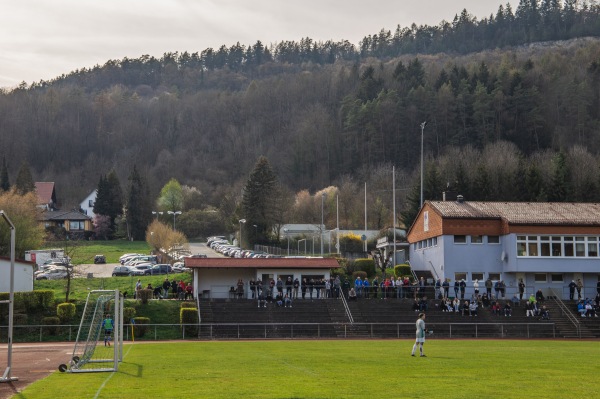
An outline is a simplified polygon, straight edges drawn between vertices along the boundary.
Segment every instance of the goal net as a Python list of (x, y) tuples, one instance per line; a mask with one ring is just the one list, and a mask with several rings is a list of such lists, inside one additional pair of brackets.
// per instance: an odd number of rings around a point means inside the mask
[(64, 365), (59, 366), (59, 370), (73, 372), (88, 372), (117, 371), (119, 362), (122, 361), (123, 329), (123, 297), (118, 290), (96, 290), (89, 293), (86, 301), (71, 360), (68, 366)]

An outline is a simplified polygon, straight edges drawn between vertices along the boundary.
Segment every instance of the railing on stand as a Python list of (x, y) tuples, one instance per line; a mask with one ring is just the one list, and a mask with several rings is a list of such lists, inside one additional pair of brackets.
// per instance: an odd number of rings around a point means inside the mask
[(577, 319), (572, 313), (559, 296), (558, 297), (552, 288), (551, 290), (552, 296), (554, 301), (558, 306), (561, 310), (562, 314), (566, 315), (569, 320), (574, 326), (576, 329), (578, 338), (581, 338), (581, 328), (580, 323)]
[(341, 299), (345, 309), (346, 314), (350, 323), (353, 324), (354, 324), (354, 320), (352, 315), (345, 297), (343, 293), (340, 296)]

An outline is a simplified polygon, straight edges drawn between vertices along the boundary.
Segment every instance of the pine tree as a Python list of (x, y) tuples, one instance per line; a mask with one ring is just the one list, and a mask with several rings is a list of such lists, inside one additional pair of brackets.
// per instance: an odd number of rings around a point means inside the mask
[(129, 178), (129, 189), (127, 195), (126, 218), (128, 229), (128, 235), (131, 240), (144, 240), (146, 229), (151, 219), (151, 204), (149, 198), (149, 192), (144, 180), (137, 170), (135, 164)]
[(101, 175), (99, 181), (96, 192), (96, 199), (94, 203), (93, 212), (97, 215), (108, 215), (108, 208), (109, 194), (107, 189), (107, 185), (105, 176)]
[(553, 161), (554, 167), (551, 184), (551, 188), (548, 194), (549, 200), (555, 202), (563, 202), (569, 200), (570, 186), (569, 178), (570, 174), (566, 162), (566, 154), (561, 150), (555, 157)]
[(23, 162), (18, 172), (15, 184), (17, 190), (20, 194), (24, 194), (35, 191), (35, 185), (29, 166), (27, 162)]
[(106, 215), (110, 216), (111, 220), (111, 229), (115, 232), (116, 226), (116, 219), (123, 214), (123, 196), (121, 187), (120, 182), (117, 175), (115, 170), (113, 168), (106, 177), (106, 185), (109, 196), (107, 203), (107, 211)]
[(0, 191), (7, 191), (10, 189), (10, 185), (8, 171), (6, 160), (7, 159), (3, 158), (2, 168), (0, 172)]
[(277, 179), (266, 157), (261, 156), (258, 160), (246, 183), (243, 194), (242, 205), (243, 216), (246, 220), (246, 226), (257, 227), (248, 229), (248, 233), (245, 237), (253, 237), (252, 242), (256, 242), (257, 238), (261, 236), (264, 237), (266, 233), (271, 231), (271, 228), (275, 222), (275, 204)]

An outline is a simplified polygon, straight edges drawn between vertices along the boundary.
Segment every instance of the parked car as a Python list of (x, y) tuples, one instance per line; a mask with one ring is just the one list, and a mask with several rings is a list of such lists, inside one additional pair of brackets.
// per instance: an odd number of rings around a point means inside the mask
[(94, 264), (104, 264), (106, 263), (106, 259), (104, 255), (96, 255), (94, 258)]
[(67, 267), (63, 266), (53, 266), (40, 273), (35, 276), (36, 280), (47, 280), (62, 279), (68, 277), (68, 272)]
[(133, 268), (128, 266), (117, 266), (112, 270), (112, 275), (113, 277), (118, 276), (128, 276), (133, 275)]
[(146, 270), (151, 268), (154, 265), (148, 264), (139, 264), (141, 265), (137, 265), (131, 268), (133, 272), (132, 274), (135, 275), (144, 275)]
[(172, 269), (171, 265), (165, 264), (159, 264), (155, 265), (151, 268), (145, 270), (144, 273), (146, 275), (159, 275), (173, 273), (173, 269)]
[(120, 263), (123, 264), (128, 260), (134, 257), (141, 256), (143, 256), (143, 254), (133, 253), (126, 253), (119, 258)]

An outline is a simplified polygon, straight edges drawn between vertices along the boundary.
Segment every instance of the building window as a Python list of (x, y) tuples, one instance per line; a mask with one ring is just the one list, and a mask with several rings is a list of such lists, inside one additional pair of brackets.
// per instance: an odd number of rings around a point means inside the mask
[(69, 230), (84, 230), (84, 222), (82, 221), (69, 221)]
[(500, 242), (500, 238), (501, 237), (493, 235), (495, 236), (488, 236), (488, 244), (499, 244)]
[(458, 272), (456, 273), (455, 274), (455, 281), (460, 281), (464, 279), (466, 282), (467, 278), (467, 273), (462, 272)]
[(496, 281), (500, 280), (500, 274), (498, 273), (488, 273), (489, 280)]
[(88, 206), (91, 207), (95, 206), (94, 205), (94, 201), (93, 200), (89, 200), (88, 202)]
[(479, 235), (471, 235), (471, 243), (474, 244), (482, 244), (483, 242), (483, 236)]
[(432, 238), (433, 246), (437, 246), (437, 237), (434, 237)]
[(556, 283), (561, 283), (565, 280), (563, 280), (563, 275), (561, 274), (552, 274), (550, 275), (551, 279), (551, 282)]
[(466, 235), (454, 235), (454, 243), (457, 244), (466, 244)]
[(472, 272), (471, 275), (472, 281), (479, 280), (479, 281), (483, 281), (484, 277), (484, 274), (482, 273), (476, 272)]
[(536, 283), (543, 283), (547, 282), (547, 277), (545, 273), (535, 273), (534, 275), (534, 279)]

